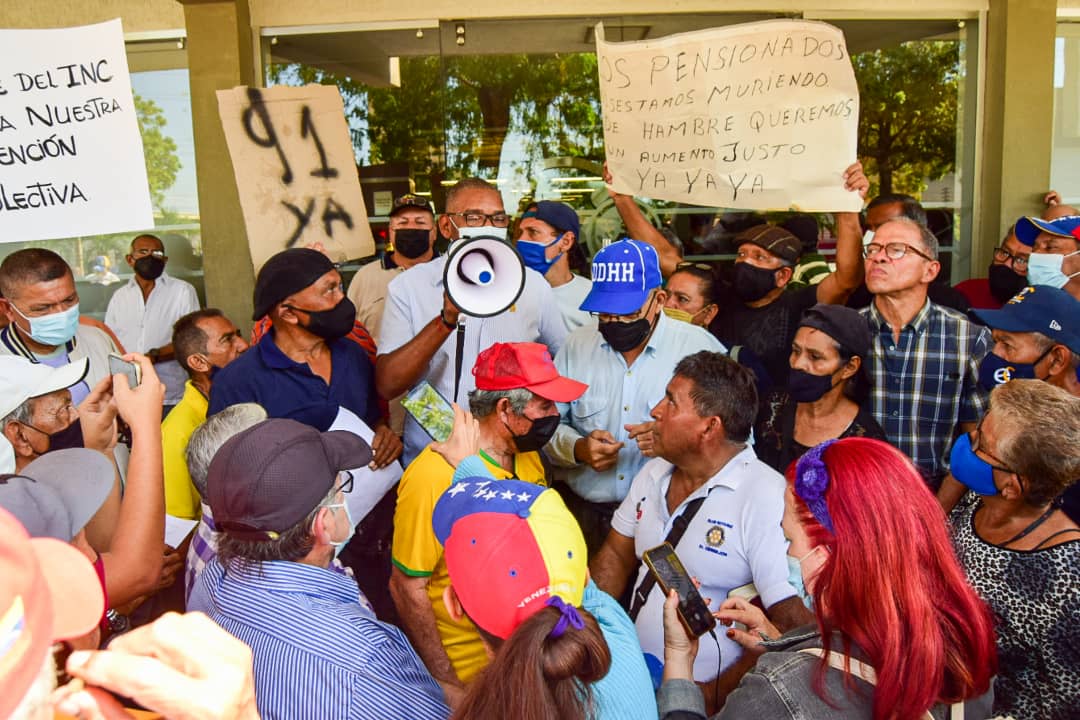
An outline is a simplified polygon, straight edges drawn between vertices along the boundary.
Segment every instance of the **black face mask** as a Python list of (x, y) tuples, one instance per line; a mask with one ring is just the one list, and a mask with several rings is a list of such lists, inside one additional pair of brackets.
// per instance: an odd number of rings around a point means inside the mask
[(151, 255), (142, 257), (136, 260), (133, 265), (133, 269), (137, 275), (145, 280), (155, 280), (162, 275), (165, 267), (165, 259)]
[(630, 322), (623, 322), (611, 321), (598, 323), (599, 332), (607, 343), (617, 352), (627, 352), (639, 346), (646, 341), (652, 329), (653, 325), (646, 317)]
[(830, 391), (834, 385), (831, 375), (815, 375), (793, 368), (789, 372), (788, 395), (798, 403), (807, 403), (817, 401)]
[(737, 262), (734, 267), (733, 288), (736, 295), (742, 302), (753, 302), (761, 299), (776, 287), (775, 269), (759, 268), (747, 262)]
[(40, 433), (46, 435), (49, 439), (49, 448), (44, 452), (49, 452), (59, 450), (84, 447), (84, 441), (80, 419), (76, 417), (76, 420), (67, 427), (54, 433), (50, 434), (32, 425), (27, 424), (27, 426)]
[(522, 435), (512, 434), (516, 449), (520, 453), (538, 451), (548, 443), (556, 431), (560, 423), (560, 415), (552, 415), (533, 419), (529, 430)]
[(400, 254), (407, 259), (416, 259), (429, 250), (430, 246), (430, 231), (425, 229), (405, 228), (395, 230), (393, 244), (395, 254)]
[(287, 305), (288, 308), (304, 313), (308, 315), (308, 323), (304, 328), (327, 341), (333, 341), (343, 337), (351, 331), (355, 322), (356, 312), (355, 305), (347, 298), (343, 298), (338, 304), (329, 310), (319, 311), (314, 311)]
[(1016, 273), (1007, 265), (992, 264), (989, 269), (988, 276), (989, 289), (994, 298), (1003, 304), (1017, 294), (1027, 286), (1027, 278)]

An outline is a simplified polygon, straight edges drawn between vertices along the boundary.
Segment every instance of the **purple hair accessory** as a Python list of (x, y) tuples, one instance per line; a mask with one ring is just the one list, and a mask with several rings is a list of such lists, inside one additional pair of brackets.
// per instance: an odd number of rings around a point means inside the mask
[(806, 503), (811, 512), (821, 525), (832, 533), (833, 527), (824, 496), (829, 486), (830, 480), (827, 468), (822, 458), (823, 452), (837, 440), (833, 439), (823, 442), (804, 453), (797, 461), (794, 486), (795, 493)]
[(585, 622), (578, 612), (575, 606), (566, 602), (561, 598), (557, 596), (551, 596), (545, 604), (557, 608), (561, 614), (559, 619), (556, 624), (549, 633), (549, 637), (554, 639), (562, 636), (565, 632), (568, 625), (580, 630), (585, 629)]

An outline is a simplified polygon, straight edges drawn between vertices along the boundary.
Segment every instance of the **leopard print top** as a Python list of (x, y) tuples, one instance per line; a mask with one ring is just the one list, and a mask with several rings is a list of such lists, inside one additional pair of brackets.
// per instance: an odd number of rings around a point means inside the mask
[(1024, 551), (1004, 549), (981, 539), (974, 530), (974, 515), (981, 503), (977, 496), (969, 492), (950, 515), (957, 555), (972, 585), (988, 603), (997, 620), (999, 668), (995, 684), (994, 712), (1018, 719), (1061, 720), (1080, 717), (1080, 538), (1040, 550)]

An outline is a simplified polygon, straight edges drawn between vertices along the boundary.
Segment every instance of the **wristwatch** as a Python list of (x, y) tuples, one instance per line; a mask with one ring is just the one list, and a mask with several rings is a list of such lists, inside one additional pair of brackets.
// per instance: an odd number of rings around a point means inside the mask
[(439, 317), (444, 326), (450, 329), (454, 329), (457, 327), (457, 323), (448, 321), (445, 316), (445, 308), (440, 310)]
[(160, 348), (153, 348), (147, 351), (146, 356), (150, 359), (152, 363), (157, 364), (160, 353)]

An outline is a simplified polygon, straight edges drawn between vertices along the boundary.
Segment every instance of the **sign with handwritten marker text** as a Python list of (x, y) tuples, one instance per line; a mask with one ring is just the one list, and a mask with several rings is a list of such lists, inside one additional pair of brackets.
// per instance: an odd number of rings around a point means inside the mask
[(308, 247), (322, 250), (335, 262), (371, 256), (375, 249), (360, 186), (340, 92), (335, 86), (311, 85), (302, 87), (240, 88), (217, 91), (219, 111), (233, 165), (254, 269), (258, 270), (268, 258), (282, 250), (295, 247)]
[(690, 32), (642, 42), (605, 42), (602, 24), (596, 25), (597, 53), (607, 162), (616, 192), (697, 205), (759, 210), (858, 211), (863, 203), (856, 193), (843, 190), (843, 172), (856, 158), (859, 101), (857, 86), (842, 31), (823, 22), (775, 20)]
[(0, 242), (30, 241), (150, 229), (154, 223), (142, 143), (133, 100), (120, 19), (99, 24), (59, 29), (0, 29)]

